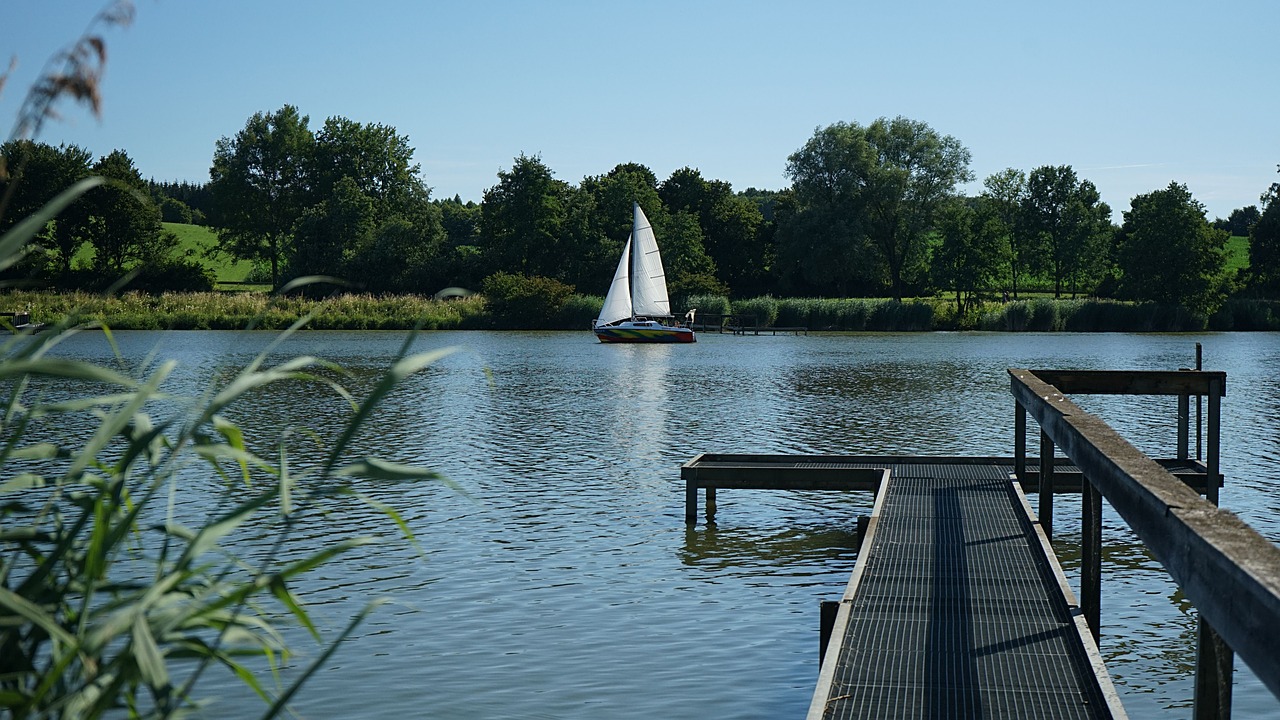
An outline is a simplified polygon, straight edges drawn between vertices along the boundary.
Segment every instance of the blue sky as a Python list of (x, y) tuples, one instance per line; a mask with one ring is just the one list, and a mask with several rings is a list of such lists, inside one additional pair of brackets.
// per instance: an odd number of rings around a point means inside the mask
[[(77, 143), (99, 156), (123, 148), (147, 178), (206, 181), (216, 140), (238, 132), (253, 113), (295, 104), (317, 129), (330, 115), (390, 125), (408, 137), (433, 196), (478, 200), (519, 154), (539, 155), (560, 179), (574, 183), (628, 161), (645, 164), (661, 179), (685, 165), (739, 189), (786, 187), (785, 162), (822, 125), (904, 115), (957, 138), (971, 151), (976, 183), (1002, 169), (1067, 164), (1096, 184), (1118, 218), (1133, 197), (1181, 181), (1206, 206), (1210, 219), (1258, 201), (1280, 165), (1280, 4), (1269, 0), (1122, 0), (1062, 2), (665, 1), (535, 1), (137, 0), (135, 24), (106, 32), (109, 55), (101, 122), (79, 108), (62, 105), (64, 119), (46, 126), (41, 141)], [(0, 119), (10, 124), (22, 95), (49, 56), (77, 37), (104, 0), (6, 0), (0, 7), (0, 61), (16, 56), (18, 65), (0, 98)]]

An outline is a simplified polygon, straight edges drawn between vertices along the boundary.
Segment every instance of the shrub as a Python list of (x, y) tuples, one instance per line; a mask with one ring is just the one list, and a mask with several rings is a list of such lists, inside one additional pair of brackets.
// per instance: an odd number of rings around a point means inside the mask
[(770, 296), (763, 296), (758, 298), (736, 301), (733, 306), (733, 313), (741, 323), (747, 323), (754, 319), (754, 325), (760, 327), (770, 327), (775, 325), (779, 312), (778, 302)]
[(575, 290), (572, 286), (550, 278), (508, 273), (500, 271), (484, 279), (482, 283), (482, 293), (486, 299), (491, 319), (496, 327), (504, 329), (535, 329), (548, 327)]
[(686, 299), (686, 309), (696, 308), (699, 314), (707, 313), (705, 314), (728, 315), (731, 311), (731, 306), (728, 298), (722, 295), (692, 295)]

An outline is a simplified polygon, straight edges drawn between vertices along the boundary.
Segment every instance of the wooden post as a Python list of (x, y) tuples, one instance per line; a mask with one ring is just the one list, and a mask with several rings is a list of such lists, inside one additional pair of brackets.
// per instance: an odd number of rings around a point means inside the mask
[[(1234, 653), (1211, 625), (1200, 616), (1198, 620), (1197, 643), (1197, 657), (1193, 714), (1195, 720), (1225, 720), (1230, 717)], [(1213, 379), (1209, 383), (1207, 436), (1206, 441), (1207, 499), (1215, 505), (1219, 504), (1221, 385), (1219, 380)]]
[(1039, 508), (1039, 520), (1047, 538), (1052, 539), (1053, 505), (1054, 471), (1054, 443), (1042, 428), (1040, 436)]
[(717, 510), (716, 495), (716, 487), (710, 486), (705, 489), (706, 496), (705, 500), (706, 504), (706, 518), (709, 523), (714, 521), (714, 517)]
[(1102, 545), (1102, 495), (1087, 478), (1084, 478), (1082, 489), (1082, 549), (1081, 572), (1081, 607), (1096, 644), (1100, 639), (1101, 569)]
[(1026, 436), (1027, 414), (1026, 409), (1021, 403), (1015, 402), (1015, 446), (1014, 450), (1015, 466), (1015, 477), (1019, 483), (1024, 479), (1026, 468)]
[(1181, 460), (1190, 458), (1189, 441), (1189, 395), (1184, 394), (1178, 396), (1177, 417), (1177, 452), (1176, 457)]
[(1231, 713), (1231, 702), (1233, 663), (1233, 652), (1211, 626), (1201, 618), (1198, 623), (1197, 642), (1197, 659), (1193, 708), (1193, 720), (1229, 720)]
[(820, 660), (819, 665), (821, 666), (825, 659), (825, 653), (834, 629), (835, 624), (840, 604), (840, 601), (821, 601), (820, 606)]
[(687, 524), (696, 524), (697, 520), (697, 507), (698, 503), (697, 496), (697, 486), (693, 479), (686, 480), (685, 497), (685, 518)]
[(1207, 499), (1215, 505), (1219, 505), (1220, 442), (1221, 396), (1223, 390), (1220, 379), (1214, 378), (1209, 384), (1207, 437), (1206, 442), (1206, 468), (1208, 475)]

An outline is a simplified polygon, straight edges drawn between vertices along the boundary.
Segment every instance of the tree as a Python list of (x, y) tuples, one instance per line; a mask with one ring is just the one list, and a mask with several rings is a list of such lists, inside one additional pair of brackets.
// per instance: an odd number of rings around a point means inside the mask
[(704, 249), (702, 231), (696, 216), (689, 211), (679, 211), (672, 215), (662, 232), (662, 254), (669, 294), (674, 298), (687, 298), (692, 295), (723, 295), (727, 293), (725, 285), (717, 279), (715, 262)]
[(1260, 218), (1261, 214), (1258, 207), (1253, 204), (1245, 207), (1234, 209), (1226, 220), (1219, 218), (1212, 223), (1215, 228), (1226, 230), (1230, 235), (1248, 237), (1251, 228)]
[(1169, 304), (1180, 304), (1196, 312), (1211, 313), (1221, 301), (1221, 278), (1225, 262), (1224, 249), (1228, 236), (1225, 231), (1212, 228), (1205, 216), (1204, 206), (1194, 199), (1185, 185), (1174, 182), (1165, 189), (1138, 196), (1131, 201), (1131, 210), (1124, 212), (1124, 223), (1118, 236), (1117, 261), (1122, 272), (1121, 291), (1130, 298)]
[(414, 150), (406, 136), (399, 135), (393, 127), (375, 123), (363, 124), (341, 117), (328, 118), (323, 127), (316, 135), (310, 175), (311, 189), (325, 199), (343, 178), (350, 178), (362, 194), (371, 200), (376, 216), (381, 217), (409, 214), (428, 200), (429, 190), (420, 177), (420, 165), (413, 163)]
[(750, 199), (735, 195), (728, 182), (705, 180), (698, 170), (686, 167), (676, 171), (658, 187), (659, 195), (670, 214), (686, 211), (692, 213), (698, 222), (706, 252), (714, 263), (718, 275), (723, 278), (731, 293), (739, 296), (760, 287), (760, 279), (768, 270), (768, 262), (760, 234), (763, 217), (757, 204)]
[(90, 218), (86, 234), (95, 251), (93, 267), (103, 278), (116, 279), (128, 269), (140, 264), (165, 262), (167, 253), (176, 246), (176, 236), (164, 230), (159, 210), (151, 201), (146, 184), (130, 158), (123, 150), (116, 150), (96, 162), (92, 172), (103, 177), (108, 181), (86, 194), (85, 201)]
[(297, 223), (292, 245), (293, 249), (287, 267), (288, 274), (294, 277), (313, 275), (324, 275), (350, 279), (349, 264), (359, 246), (372, 242), (376, 226), (374, 201), (363, 193), (352, 178), (344, 175), (334, 186), (328, 198), (306, 209)]
[(1250, 231), (1250, 244), (1249, 249), (1250, 269), (1255, 287), (1259, 290), (1274, 296), (1280, 295), (1280, 183), (1273, 183), (1261, 197), (1263, 210), (1259, 218)]
[[(0, 146), (0, 153), (7, 168), (7, 178), (0, 177), (0, 232), (33, 214), (63, 190), (92, 173), (92, 156), (89, 151), (74, 145), (62, 145), (56, 148), (47, 144), (28, 140), (14, 140)], [(35, 238), (36, 243), (47, 248), (48, 261), (55, 273), (61, 275), (69, 274), (74, 256), (87, 239), (88, 205), (81, 199), (67, 209)]]
[(1045, 249), (1047, 263), (1053, 277), (1056, 298), (1061, 296), (1065, 286), (1074, 296), (1080, 289), (1080, 284), (1098, 276), (1108, 234), (1111, 230), (1109, 206), (1101, 202), (1097, 189), (1089, 180), (1080, 181), (1071, 166), (1043, 166), (1032, 171), (1028, 181), (1023, 210), (1027, 233), (1037, 236)]
[(582, 180), (572, 206), (571, 219), (572, 255), (578, 255), (575, 273), (569, 276), (584, 287), (599, 287), (601, 293), (606, 289), (633, 224), (633, 203), (639, 203), (654, 228), (660, 250), (664, 253), (664, 268), (669, 276), (682, 271), (665, 258), (668, 251), (670, 217), (658, 193), (656, 175), (643, 164), (624, 163), (616, 166), (604, 175), (587, 177)]
[(219, 238), (234, 257), (269, 263), (273, 288), (278, 285), (281, 265), (290, 250), (294, 229), (308, 203), (307, 171), (315, 144), (308, 117), (300, 115), (296, 107), (286, 105), (273, 114), (258, 112), (248, 119), (244, 128), (233, 138), (222, 137), (217, 143), (211, 171), (210, 187), (217, 212)]
[(564, 255), (561, 244), (571, 190), (568, 184), (554, 178), (552, 171), (538, 157), (521, 155), (515, 160), (512, 169), (498, 172), (499, 183), (485, 192), (479, 224), (481, 241), (487, 266), (492, 269), (526, 275), (562, 279), (561, 261)]
[(946, 204), (939, 213), (938, 228), (940, 243), (935, 249), (931, 267), (935, 281), (939, 287), (951, 289), (955, 294), (958, 318), (963, 320), (974, 307), (981, 294), (995, 287), (1010, 250), (1000, 212), (1005, 208), (989, 198), (984, 196), (975, 200), (957, 198)]
[(1002, 254), (1007, 260), (1009, 286), (1014, 300), (1018, 299), (1019, 280), (1027, 276), (1043, 272), (1047, 266), (1045, 254), (1039, 233), (1029, 232), (1024, 218), (1023, 209), (1027, 201), (1027, 176), (1023, 171), (1009, 168), (989, 176), (984, 182), (985, 191), (982, 196), (987, 219), (985, 225), (987, 231), (1004, 240)]
[[(803, 212), (825, 214), (828, 219), (845, 218), (840, 227), (846, 238), (833, 237), (820, 244), (832, 248), (847, 244), (844, 261), (859, 254), (856, 244), (864, 240), (873, 250), (894, 297), (901, 300), (907, 283), (916, 281), (925, 267), (928, 233), (933, 230), (940, 208), (954, 193), (956, 185), (973, 179), (968, 167), (971, 153), (952, 136), (942, 136), (922, 122), (899, 117), (889, 120), (882, 117), (865, 127), (855, 123), (838, 123), (817, 131), (812, 139), (788, 159), (787, 174), (792, 180)], [(817, 225), (810, 219), (797, 217), (797, 221), (812, 230)]]

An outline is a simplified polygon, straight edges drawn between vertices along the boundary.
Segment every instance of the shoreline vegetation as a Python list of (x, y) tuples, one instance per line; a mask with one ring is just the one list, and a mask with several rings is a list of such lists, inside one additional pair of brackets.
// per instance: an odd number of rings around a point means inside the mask
[[(0, 311), (29, 311), (33, 322), (52, 323), (73, 315), (80, 323), (99, 323), (114, 330), (285, 329), (309, 312), (315, 315), (306, 328), (317, 330), (587, 330), (603, 302), (601, 297), (573, 294), (559, 302), (542, 304), (541, 313), (513, 316), (502, 310), (506, 303), (491, 303), (482, 295), (444, 300), (412, 295), (338, 294), (323, 298), (224, 292), (146, 294), (133, 292), (110, 296), (89, 293), (18, 290), (0, 296)], [(1177, 306), (1098, 299), (1059, 299), (1040, 297), (1012, 301), (986, 300), (962, 317), (956, 315), (954, 303), (944, 298), (924, 298), (899, 301), (881, 298), (758, 298), (731, 300), (722, 296), (691, 297), (685, 307), (696, 308), (702, 316), (735, 315), (734, 324), (761, 327), (803, 327), (813, 331), (869, 331), (912, 332), (968, 330), (1014, 332), (1135, 332), (1280, 331), (1280, 300), (1231, 299), (1209, 316)]]

